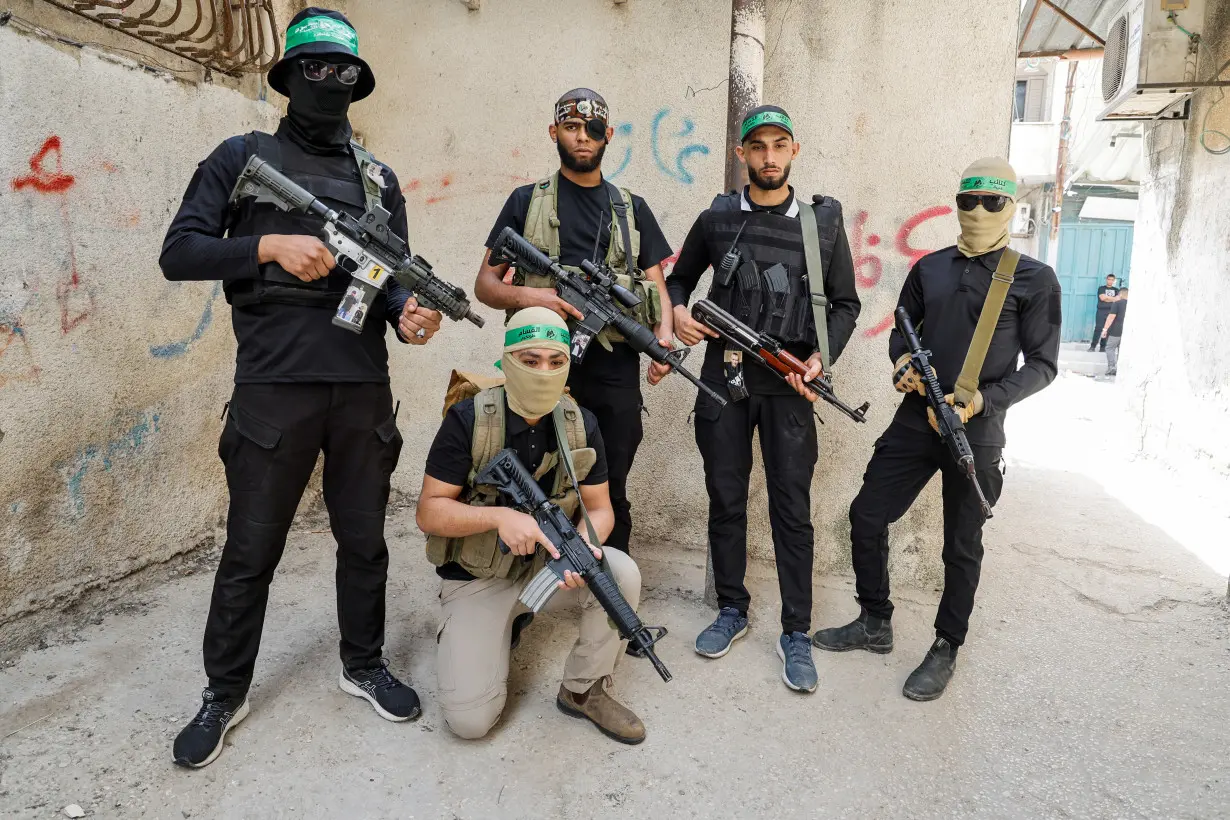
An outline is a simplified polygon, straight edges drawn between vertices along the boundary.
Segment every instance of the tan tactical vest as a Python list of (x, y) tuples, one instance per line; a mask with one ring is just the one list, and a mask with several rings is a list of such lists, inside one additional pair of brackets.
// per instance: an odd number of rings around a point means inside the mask
[[(662, 308), (660, 295), (656, 286), (636, 265), (640, 248), (640, 235), (636, 229), (632, 195), (628, 189), (619, 188), (627, 216), (631, 254), (625, 252), (623, 234), (613, 205), (609, 244), (605, 262), (615, 272), (618, 284), (632, 291), (642, 300), (635, 309), (623, 309), (627, 314), (650, 329), (662, 319)], [(528, 241), (553, 260), (558, 260), (560, 256), (558, 202), (558, 172), (535, 184), (526, 217), (523, 235)], [(536, 274), (525, 275), (518, 271), (514, 275), (513, 284), (535, 287), (554, 287), (550, 277)], [(622, 335), (608, 327), (597, 338), (607, 350), (611, 350), (611, 343), (625, 341)], [(563, 266), (568, 270), (580, 273), (579, 267)]]
[[(545, 564), (544, 551), (540, 550), (532, 562), (518, 556), (502, 554), (497, 545), (498, 531), (492, 530), (461, 538), (449, 538), (433, 535), (428, 537), (426, 545), (427, 558), (435, 567), (454, 562), (477, 578), (510, 578), (515, 580), (539, 569)], [(496, 506), (500, 501), (495, 487), (473, 484), (473, 479), (506, 444), (504, 386), (482, 389), (474, 398), (475, 414), (471, 455), (471, 468), (461, 500), (473, 506)], [(557, 447), (567, 446), (572, 455), (577, 481), (584, 479), (595, 464), (597, 451), (587, 447), (583, 418), (578, 405), (565, 394), (560, 400), (565, 430), (556, 429)], [(561, 465), (558, 451), (546, 454), (533, 476), (538, 479), (554, 469), (554, 481), (550, 493), (551, 500), (572, 519), (579, 508), (579, 496)]]

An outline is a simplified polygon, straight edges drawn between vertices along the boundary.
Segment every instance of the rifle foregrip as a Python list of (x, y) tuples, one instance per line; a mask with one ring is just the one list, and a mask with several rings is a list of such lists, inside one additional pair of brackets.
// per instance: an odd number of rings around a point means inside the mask
[(516, 261), (519, 267), (523, 266), (531, 269), (535, 272), (544, 275), (551, 274), (557, 266), (549, 258), (511, 227), (505, 227), (501, 232), (496, 241), (493, 253)]

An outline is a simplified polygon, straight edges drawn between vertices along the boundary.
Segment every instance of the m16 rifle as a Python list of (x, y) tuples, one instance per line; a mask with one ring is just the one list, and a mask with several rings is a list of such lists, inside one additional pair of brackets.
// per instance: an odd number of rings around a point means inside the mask
[[(584, 579), (588, 587), (607, 614), (622, 638), (630, 642), (629, 650), (637, 656), (648, 658), (664, 681), (670, 682), (672, 676), (653, 650), (653, 645), (668, 633), (666, 627), (645, 627), (622, 594), (616, 582), (604, 569), (566, 514), (549, 499), (513, 450), (508, 447), (498, 453), (474, 478), (474, 484), (495, 486), (511, 507), (531, 516), (561, 556), (549, 561), (524, 589), (519, 600), (533, 612), (538, 612), (556, 591), (567, 570)], [(506, 554), (508, 547), (501, 541), (498, 546)]]
[(317, 216), (324, 222), (321, 238), (333, 253), (339, 267), (351, 274), (352, 280), (332, 320), (333, 324), (356, 333), (362, 332), (368, 310), (391, 276), (410, 291), (421, 306), (439, 311), (453, 320), (467, 320), (481, 328), (485, 321), (471, 309), (465, 291), (437, 277), (428, 262), (419, 256), (411, 254), (406, 242), (388, 227), (389, 212), (378, 205), (358, 219), (345, 212), (335, 211), (258, 156), (249, 158), (229, 198), (232, 204), (245, 197), (254, 197), (258, 203), (270, 203), (284, 211)]

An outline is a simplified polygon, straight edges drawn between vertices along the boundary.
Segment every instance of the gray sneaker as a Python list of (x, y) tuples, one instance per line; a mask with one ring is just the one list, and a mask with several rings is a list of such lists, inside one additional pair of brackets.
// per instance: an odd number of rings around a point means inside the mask
[(711, 658), (719, 658), (728, 653), (734, 641), (746, 635), (748, 630), (748, 619), (733, 607), (722, 607), (716, 620), (696, 638), (695, 651), (700, 655)]
[(794, 632), (788, 635), (780, 636), (777, 646), (778, 657), (783, 661), (782, 681), (792, 690), (809, 693), (814, 692), (818, 684), (818, 676), (811, 653), (812, 645), (810, 637), (803, 632)]

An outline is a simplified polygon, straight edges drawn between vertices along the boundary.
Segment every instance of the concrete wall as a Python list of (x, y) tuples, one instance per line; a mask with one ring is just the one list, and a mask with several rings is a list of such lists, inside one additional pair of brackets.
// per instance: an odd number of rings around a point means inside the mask
[[(229, 391), (234, 349), (225, 304), (210, 283), (168, 284), (155, 266), (161, 238), (196, 162), (227, 135), (272, 125), (278, 113), (254, 80), (219, 88), (188, 72), (181, 81), (93, 51), (69, 48), (0, 28), (0, 223), (17, 228), (0, 235), (0, 253), (15, 264), (0, 288), (0, 413), (6, 469), (0, 480), (5, 548), (0, 568), (0, 630), (12, 637), (18, 618), (196, 545), (215, 534), (224, 506), (224, 485), (215, 452), (221, 406)], [(590, 84), (608, 96), (618, 132), (605, 161), (609, 177), (647, 197), (674, 246), (722, 183), (730, 6), (728, 0), (673, 0), (669, 3), (576, 0), (564, 15), (552, 0), (487, 0), (477, 12), (458, 2), (378, 2), (345, 3), (379, 78), (377, 95), (354, 109), (355, 124), (374, 151), (398, 170), (410, 202), (410, 242), (448, 278), (470, 289), (487, 232), (509, 190), (548, 173), (558, 161), (546, 134), (553, 100), (566, 88)], [(1015, 10), (1012, 0), (932, 6), (906, 2), (813, 5), (774, 0), (768, 3), (766, 97), (792, 110), (804, 148), (792, 177), (801, 192), (829, 193), (843, 199), (865, 301), (862, 322), (840, 366), (839, 387), (848, 400), (873, 402), (871, 424), (858, 428), (826, 410), (814, 506), (820, 571), (848, 571), (846, 510), (874, 441), (897, 403), (887, 381), (887, 317), (912, 257), (954, 241), (957, 226), (949, 205), (959, 170), (974, 157), (1007, 151)], [(695, 391), (673, 377), (647, 393), (650, 429), (633, 477), (639, 537), (703, 549), (706, 499), (688, 417)], [(407, 445), (394, 481), (397, 491), (415, 494), (450, 368), (487, 369), (499, 353), (499, 316), (490, 310), (484, 332), (453, 324), (427, 349), (394, 349), (394, 383)], [(933, 489), (901, 525), (894, 558), (899, 582), (930, 583), (939, 578), (937, 495)], [(771, 552), (762, 478), (753, 481), (751, 543), (758, 556)], [(80, 39), (105, 39), (98, 25), (63, 16), (43, 22)], [(424, 567), (394, 544), (396, 572), (420, 574)], [(46, 4), (14, 0), (35, 17)], [(978, 53), (981, 72), (971, 75), (969, 53)]]
[[(1230, 157), (1210, 155), (1199, 144), (1201, 126), (1230, 134), (1230, 102), (1217, 107), (1205, 123), (1205, 115), (1226, 89), (1198, 90), (1189, 122), (1159, 124), (1145, 130), (1146, 172), (1142, 182), (1132, 267), (1131, 315), (1125, 329), (1119, 379), (1139, 420), (1143, 451), (1180, 463), (1190, 459), (1224, 473), (1230, 472), (1230, 439), (1223, 432), (1230, 428), (1230, 362), (1225, 355), (1230, 326), (1224, 306), (1230, 301), (1230, 245), (1230, 213), (1224, 205), (1230, 182)], [(1230, 56), (1230, 1), (1211, 2), (1201, 34), (1214, 59), (1202, 53), (1199, 74), (1204, 80)], [(1207, 144), (1216, 150), (1227, 146), (1227, 140), (1208, 133)]]
[[(276, 106), (252, 99), (261, 93), (257, 79), (203, 85), (199, 68), (43, 4), (16, 3), (20, 20), (0, 29), (0, 226), (0, 257), (7, 261), (0, 285), (0, 423), (4, 469), (0, 480), (0, 646), (11, 645), (38, 626), (20, 616), (76, 599), (82, 592), (193, 547), (212, 535), (225, 508), (225, 489), (215, 450), (222, 403), (228, 397), (234, 352), (227, 313), (214, 283), (167, 283), (156, 263), (165, 229), (198, 162), (225, 136), (276, 123)], [(128, 51), (122, 60), (94, 47), (72, 48), (28, 32), (27, 21), (80, 41), (109, 41)], [(153, 67), (157, 62), (181, 72), (180, 77)]]
[[(375, 152), (396, 168), (408, 191), (412, 244), (457, 283), (471, 284), (487, 233), (510, 189), (552, 171), (559, 163), (547, 133), (552, 101), (567, 88), (589, 84), (606, 95), (618, 130), (604, 163), (609, 177), (647, 197), (674, 247), (722, 184), (730, 3), (726, 0), (676, 0), (670, 3), (577, 0), (564, 18), (551, 0), (490, 1), (472, 13), (460, 3), (346, 3), (361, 32), (388, 30), (413, 17), (398, 38), (367, 35), (362, 48), (380, 76), (376, 96), (354, 111), (354, 120)], [(849, 571), (847, 511), (871, 448), (898, 402), (887, 378), (887, 321), (912, 258), (955, 241), (956, 221), (949, 206), (960, 170), (979, 156), (1008, 150), (1016, 5), (1010, 0), (936, 6), (905, 2), (801, 4), (769, 2), (765, 100), (782, 104), (793, 114), (804, 149), (791, 176), (800, 193), (824, 192), (843, 199), (865, 304), (860, 326), (839, 367), (840, 393), (853, 402), (872, 400), (871, 422), (860, 428), (820, 406), (822, 452), (813, 501), (819, 571)], [(636, 538), (705, 548), (706, 496), (689, 418), (695, 390), (673, 377), (646, 392), (650, 427), (632, 475)], [(500, 347), (499, 317), (487, 310), (491, 322), (481, 334), (452, 325), (440, 339), (450, 350), (397, 351), (394, 386), (411, 411), (402, 414), (407, 446), (395, 481), (400, 488), (416, 492), (450, 368), (489, 368)], [(940, 577), (936, 488), (902, 523), (895, 559), (901, 581), (931, 583)], [(748, 541), (759, 556), (771, 556), (763, 473), (756, 467)], [(979, 73), (970, 73), (970, 52), (978, 52)]]

